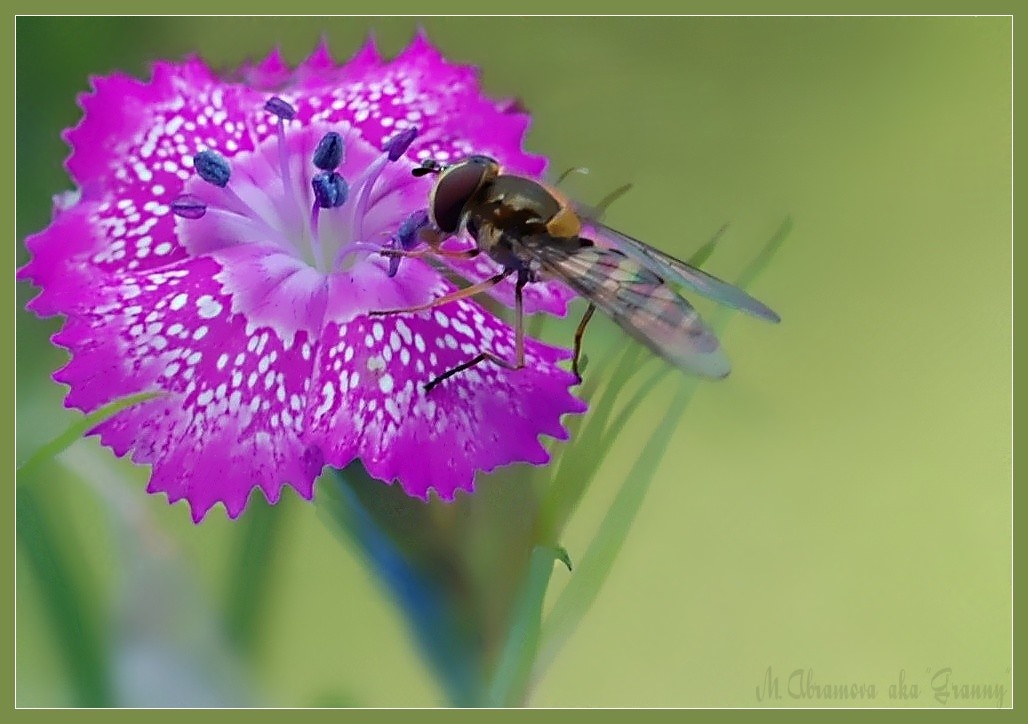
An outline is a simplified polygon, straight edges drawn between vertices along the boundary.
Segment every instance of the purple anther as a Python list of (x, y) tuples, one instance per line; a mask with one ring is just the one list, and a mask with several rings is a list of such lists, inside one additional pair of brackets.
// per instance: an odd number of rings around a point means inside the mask
[(429, 217), (427, 209), (420, 209), (410, 214), (400, 225), (395, 236), (401, 248), (405, 250), (410, 250), (420, 241), (417, 237), (419, 231), (429, 225)]
[(323, 171), (313, 177), (311, 183), (317, 206), (324, 208), (332, 208), (341, 206), (348, 199), (348, 186), (344, 178), (334, 171)]
[(277, 96), (273, 96), (265, 103), (264, 108), (268, 112), (273, 114), (284, 120), (292, 120), (296, 115), (296, 109), (286, 101)]
[(202, 180), (224, 189), (230, 179), (231, 169), (227, 160), (215, 151), (206, 150), (194, 155), (194, 168)]
[(336, 169), (342, 161), (344, 152), (344, 145), (342, 137), (337, 132), (328, 132), (320, 140), (314, 152), (313, 158), (313, 162), (316, 167), (325, 171), (332, 171)]
[(417, 135), (418, 131), (417, 127), (411, 126), (398, 133), (393, 136), (386, 142), (384, 151), (387, 151), (389, 160), (394, 161), (398, 160), (407, 150)]
[(181, 218), (194, 220), (202, 218), (206, 214), (207, 208), (207, 204), (197, 197), (192, 195), (186, 194), (175, 199), (171, 204), (171, 210), (174, 215)]

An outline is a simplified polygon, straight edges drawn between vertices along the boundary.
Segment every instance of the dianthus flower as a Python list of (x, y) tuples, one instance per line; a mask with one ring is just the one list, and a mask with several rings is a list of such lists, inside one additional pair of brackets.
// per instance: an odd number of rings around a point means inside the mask
[[(358, 458), (378, 480), (397, 481), (409, 495), (427, 498), (431, 488), (444, 500), (472, 487), (475, 473), (518, 461), (542, 464), (548, 458), (538, 436), (567, 437), (560, 416), (585, 409), (567, 390), (575, 378), (557, 364), (568, 352), (528, 339), (525, 368), (513, 372), (488, 363), (455, 375), (426, 393), (424, 384), (483, 350), (514, 358), (511, 327), (471, 299), (421, 312), (369, 317), (369, 312), (414, 307), (457, 288), (437, 263), (383, 256), (383, 248), (410, 248), (423, 217), (432, 181), (411, 176), (417, 162), (431, 156), (442, 162), (484, 152), (519, 174), (539, 175), (546, 160), (520, 150), (529, 119), (515, 105), (482, 97), (474, 69), (449, 63), (420, 35), (397, 58), (385, 63), (371, 42), (341, 67), (323, 45), (294, 70), (276, 52), (223, 80), (198, 59), (155, 65), (149, 83), (118, 75), (93, 79), (93, 91), (80, 97), (85, 118), (65, 135), (72, 150), (66, 167), (78, 190), (57, 197), (51, 226), (26, 240), (33, 259), (18, 274), (42, 289), (29, 308), (41, 316), (64, 315), (67, 321), (53, 341), (71, 351), (71, 361), (53, 376), (69, 386), (65, 405), (88, 412), (137, 392), (158, 394), (111, 417), (90, 431), (117, 454), (153, 466), (148, 490), (187, 501), (197, 522), (219, 501), (236, 518), (255, 486), (273, 503), (287, 483), (308, 499), (324, 465), (342, 467)], [(547, 283), (526, 288), (526, 310), (565, 314), (569, 293)], [(487, 259), (456, 267), (471, 281), (496, 273)], [(513, 285), (505, 282), (493, 294), (509, 304)]]

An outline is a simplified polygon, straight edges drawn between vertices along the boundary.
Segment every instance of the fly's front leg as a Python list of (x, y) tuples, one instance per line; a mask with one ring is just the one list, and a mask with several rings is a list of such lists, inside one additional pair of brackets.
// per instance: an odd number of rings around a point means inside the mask
[(482, 251), (476, 247), (471, 249), (463, 250), (455, 250), (433, 249), (409, 251), (401, 249), (382, 249), (379, 253), (383, 256), (389, 257), (412, 258), (437, 257), (453, 259), (471, 259), (477, 257)]
[(412, 307), (386, 310), (369, 311), (368, 316), (382, 316), (394, 314), (420, 312), (481, 293), (493, 287), (512, 273), (511, 271), (503, 271), (484, 281), (434, 299), (424, 304)]
[[(528, 272), (524, 270), (519, 270), (515, 288), (515, 363), (505, 360), (490, 352), (483, 351), (473, 358), (447, 371), (433, 379), (424, 386), (427, 394), (443, 381), (463, 371), (471, 368), (485, 361), (491, 361), (499, 366), (512, 371), (522, 369), (525, 364), (523, 309), (523, 288), (528, 280)], [(511, 272), (507, 271), (502, 275), (507, 277)]]
[[(451, 235), (433, 227), (426, 210), (419, 210), (411, 214), (400, 226), (396, 233), (389, 238), (388, 245), (378, 253), (389, 258), (389, 277), (396, 276), (401, 258), (421, 258), (434, 256), (453, 259), (470, 259), (479, 255), (480, 249), (476, 248), (459, 251), (443, 250), (440, 245)], [(414, 249), (420, 243), (428, 244), (429, 250), (419, 250)]]
[(386, 248), (381, 251), (382, 255), (390, 257), (388, 274), (391, 278), (396, 275), (401, 258), (408, 255), (419, 242), (423, 241), (433, 245), (427, 237), (430, 233), (437, 246), (445, 237), (433, 228), (427, 209), (420, 209), (411, 213), (400, 225), (395, 233), (389, 237)]

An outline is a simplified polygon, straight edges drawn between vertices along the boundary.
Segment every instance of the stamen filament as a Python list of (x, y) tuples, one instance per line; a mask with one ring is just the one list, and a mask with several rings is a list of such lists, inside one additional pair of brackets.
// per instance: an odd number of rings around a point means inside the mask
[(324, 255), (319, 233), (319, 214), (322, 207), (316, 199), (312, 206), (310, 217), (311, 247), (316, 267), (321, 270), (325, 270), (324, 265)]
[[(270, 226), (269, 222), (255, 209), (231, 188), (226, 186), (221, 188), (223, 193), (227, 198), (228, 204), (231, 210), (235, 211), (241, 215), (254, 218), (259, 220), (265, 224)], [(232, 205), (236, 208), (231, 209)]]
[(357, 202), (354, 206), (351, 227), (353, 231), (353, 239), (357, 241), (364, 241), (364, 217), (368, 208), (371, 191), (383, 171), (389, 162), (389, 155), (385, 152), (372, 163), (358, 181), (359, 192)]
[(364, 231), (363, 224), (372, 191), (380, 175), (388, 163), (398, 161), (411, 145), (418, 132), (417, 127), (411, 126), (394, 135), (386, 142), (383, 155), (374, 161), (366, 174), (367, 181), (361, 186), (354, 212), (353, 223), (351, 227), (355, 233), (355, 238), (358, 242), (364, 239)]
[[(285, 248), (292, 246), (282, 232), (267, 220), (255, 209), (244, 200), (233, 190), (228, 185), (221, 189), (229, 201), (228, 208), (221, 208), (208, 206), (207, 213), (218, 213), (229, 214), (248, 219), (256, 223), (264, 230), (269, 233)], [(236, 209), (231, 209), (232, 205), (236, 205)]]
[[(285, 129), (285, 124), (291, 116), (290, 114), (279, 115), (275, 110), (267, 109), (272, 113), (278, 116), (277, 129), (277, 147), (280, 171), (283, 187), (283, 192), (288, 198), (290, 203), (301, 219), (305, 216), (302, 202), (297, 199), (295, 192), (295, 186), (291, 177)], [(315, 247), (315, 242), (312, 234), (309, 250), (312, 258), (317, 258), (318, 251)]]

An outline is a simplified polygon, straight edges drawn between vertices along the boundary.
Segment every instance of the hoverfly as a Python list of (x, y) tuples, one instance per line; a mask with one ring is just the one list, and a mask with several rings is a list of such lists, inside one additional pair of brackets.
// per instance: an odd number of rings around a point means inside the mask
[[(485, 155), (473, 155), (449, 166), (428, 158), (412, 171), (416, 176), (437, 175), (428, 203), (430, 226), (421, 230), (420, 238), (430, 246), (429, 252), (386, 250), (382, 253), (395, 256), (421, 256), (427, 253), (442, 256), (469, 258), (483, 252), (502, 267), (502, 271), (483, 281), (413, 308), (377, 311), (375, 315), (421, 311), (486, 291), (511, 275), (515, 275), (515, 361), (506, 360), (486, 350), (425, 384), (427, 391), (453, 375), (488, 360), (512, 371), (524, 367), (522, 291), (525, 285), (546, 278), (560, 280), (590, 303), (575, 333), (572, 369), (580, 381), (579, 362), (583, 333), (596, 308), (610, 316), (622, 329), (678, 368), (707, 377), (723, 378), (731, 369), (717, 339), (692, 306), (669, 285), (675, 284), (770, 322), (781, 320), (774, 311), (742, 290), (642, 242), (589, 219), (586, 230), (597, 239), (582, 237), (583, 221), (578, 211), (558, 192), (530, 178), (503, 173), (497, 161)], [(466, 251), (442, 250), (441, 243), (465, 228), (477, 245)]]

